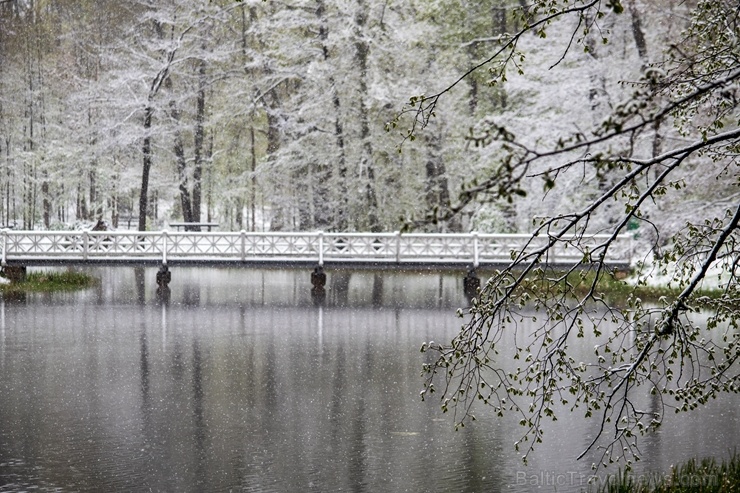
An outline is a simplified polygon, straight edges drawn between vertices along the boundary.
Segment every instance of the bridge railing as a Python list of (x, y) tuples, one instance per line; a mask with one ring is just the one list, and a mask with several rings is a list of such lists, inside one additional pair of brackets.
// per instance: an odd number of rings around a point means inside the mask
[[(165, 264), (169, 261), (288, 262), (314, 262), (321, 264), (328, 262), (369, 262), (393, 264), (414, 263), (468, 263), (474, 265), (511, 262), (513, 251), (536, 251), (548, 241), (548, 236), (534, 236), (523, 234), (505, 234), (339, 233), (307, 232), (303, 233), (199, 232), (73, 231), (26, 231), (2, 230), (2, 263), (9, 261), (160, 261)], [(582, 259), (586, 251), (593, 251), (609, 237), (608, 235), (590, 235), (568, 242), (559, 242), (542, 262), (551, 263), (573, 263)], [(629, 236), (620, 236), (610, 249), (609, 263), (629, 263), (630, 247)]]

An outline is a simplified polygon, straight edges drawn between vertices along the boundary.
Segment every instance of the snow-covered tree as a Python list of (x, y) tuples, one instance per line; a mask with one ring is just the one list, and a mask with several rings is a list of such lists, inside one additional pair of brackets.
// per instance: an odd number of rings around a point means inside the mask
[[(8, 2), (1, 5), (2, 113), (4, 217), (17, 219), (26, 227), (55, 227), (104, 218), (127, 225), (135, 217), (147, 228), (151, 219), (217, 220), (227, 228), (260, 229), (394, 230), (434, 209), (448, 212), (451, 192), (467, 174), (462, 135), (471, 124), (471, 91), (463, 91), (440, 112), (449, 123), (439, 126), (429, 146), (398, 155), (394, 138), (382, 130), (402, 95), (421, 89), (431, 73), (457, 66), (453, 51), (472, 37), (446, 26), (425, 2), (400, 4), (366, 1), (306, 0), (287, 5), (256, 0), (208, 2), (81, 2), (74, 3)], [(456, 219), (451, 223), (424, 227), (431, 230), (461, 229), (463, 225)], [(456, 31), (454, 43), (443, 41), (442, 30)], [(33, 148), (27, 134), (34, 129)]]
[[(111, 47), (110, 62), (113, 67), (107, 74), (104, 88), (114, 89), (110, 102), (113, 112), (109, 124), (114, 140), (113, 145), (122, 148), (138, 147), (142, 162), (138, 206), (139, 229), (146, 229), (150, 212), (150, 175), (157, 167), (161, 180), (157, 193), (164, 192), (166, 200), (172, 200), (173, 188), (177, 190), (180, 213), (187, 222), (200, 222), (203, 198), (203, 178), (212, 156), (208, 107), (215, 88), (228, 75), (229, 65), (224, 65), (237, 51), (237, 40), (224, 36), (224, 25), (232, 21), (237, 7), (233, 4), (220, 5), (215, 2), (140, 2), (135, 6), (136, 20), (130, 26), (128, 35)], [(155, 159), (159, 159), (159, 166), (155, 166)]]

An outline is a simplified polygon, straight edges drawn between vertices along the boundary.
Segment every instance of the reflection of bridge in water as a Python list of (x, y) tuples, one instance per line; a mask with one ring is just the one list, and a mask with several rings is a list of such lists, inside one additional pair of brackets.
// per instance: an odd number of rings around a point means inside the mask
[[(324, 268), (345, 269), (438, 270), (442, 269), (465, 270), (502, 268), (510, 264), (515, 251), (534, 252), (546, 245), (550, 237), (521, 234), (441, 234), (285, 232), (258, 233), (244, 232), (186, 232), (86, 231), (24, 231), (2, 230), (2, 265), (8, 271), (13, 268), (25, 270), (25, 266), (106, 265), (162, 266), (156, 278), (159, 285), (168, 285), (171, 275), (168, 266), (209, 266), (297, 268), (313, 268), (312, 284), (323, 287), (325, 281)], [(583, 261), (586, 252), (598, 252), (611, 235), (588, 235), (572, 241), (558, 242), (539, 262), (549, 267), (567, 267)], [(619, 236), (610, 248), (605, 263), (614, 268), (625, 268), (629, 265), (630, 245), (629, 236)]]

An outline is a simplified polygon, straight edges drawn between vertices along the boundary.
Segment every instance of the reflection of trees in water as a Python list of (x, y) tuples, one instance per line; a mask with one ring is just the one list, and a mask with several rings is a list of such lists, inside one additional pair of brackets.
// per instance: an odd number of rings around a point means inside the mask
[[(649, 457), (652, 463), (660, 467), (653, 467), (653, 470), (658, 470), (662, 465), (662, 431), (659, 427), (657, 430), (650, 430), (643, 438), (643, 446), (644, 454)], [(664, 413), (664, 407), (661, 396), (659, 391), (650, 394), (648, 400), (646, 421), (649, 421), (654, 416)]]
[(151, 413), (150, 397), (150, 391), (149, 381), (150, 377), (149, 372), (149, 350), (145, 323), (142, 322), (139, 340), (140, 355), (139, 359), (140, 377), (140, 386), (142, 398), (142, 412), (145, 418)]
[(372, 297), (372, 306), (379, 307), (383, 305), (383, 275), (376, 272), (373, 276)]
[(443, 283), (444, 278), (443, 275), (439, 274), (438, 277), (438, 285), (437, 302), (435, 306), (437, 307), (441, 306), (444, 299), (444, 281)]
[(134, 267), (134, 272), (136, 295), (136, 299), (139, 304), (144, 304), (146, 299), (145, 284), (145, 269), (142, 267)]
[[(103, 280), (87, 292), (76, 294), (82, 300), (90, 300), (100, 305), (112, 302), (129, 302), (143, 305), (147, 303), (173, 303), (204, 307), (210, 304), (242, 304), (248, 307), (269, 306), (323, 305), (338, 307), (382, 307), (457, 308), (465, 303), (461, 286), (462, 272), (395, 272), (390, 270), (364, 271), (341, 270), (332, 268), (326, 270), (326, 285), (323, 291), (312, 289), (310, 270), (277, 270), (244, 268), (218, 269), (178, 266), (172, 272), (173, 277), (170, 291), (156, 286), (155, 281), (156, 270), (150, 267), (96, 267)], [(46, 301), (57, 302), (62, 295), (52, 292)], [(41, 295), (33, 294), (35, 300)]]
[(208, 434), (207, 424), (204, 418), (204, 399), (203, 376), (203, 365), (202, 361), (199, 337), (196, 335), (193, 339), (193, 373), (192, 382), (194, 439), (193, 460), (195, 464), (195, 472), (194, 477), (199, 490), (206, 486), (205, 482), (207, 475), (205, 468), (207, 461), (206, 438)]
[[(162, 491), (210, 489), (305, 491), (311, 481), (315, 491), (394, 491), (400, 483), (414, 491), (494, 491), (516, 481), (513, 471), (523, 469), (509, 446), (522, 432), (513, 420), (499, 420), (484, 411), (476, 422), (455, 433), (450, 416), (439, 413), (439, 399), (419, 400), (419, 367), (434, 356), (418, 352), (417, 341), (443, 336), (459, 322), (447, 309), (438, 310), (313, 307), (221, 307), (209, 311), (180, 306), (99, 306), (95, 304), (42, 306), (31, 296), (32, 307), (6, 305), (5, 368), (24, 370), (0, 372), (0, 384), (7, 385), (10, 376), (33, 388), (46, 390), (41, 401), (29, 393), (3, 395), (0, 405), (1, 430), (22, 434), (23, 443), (41, 456), (64, 463), (65, 453), (103, 464), (87, 467), (77, 489), (114, 489), (105, 458), (115, 457), (117, 470), (134, 470), (137, 475), (121, 488)], [(643, 454), (652, 469), (659, 460), (670, 461), (684, 452), (673, 445), (689, 443), (692, 437), (704, 435), (708, 443), (737, 443), (737, 402), (727, 399), (701, 422), (690, 421), (678, 439), (666, 430)], [(587, 435), (593, 420), (583, 420), (577, 411), (561, 417), (547, 436), (563, 436), (565, 441), (541, 446), (537, 459), (545, 470), (575, 466), (564, 458), (580, 446), (578, 435)], [(69, 333), (79, 335), (70, 346), (72, 352), (52, 367), (41, 354)], [(79, 407), (65, 406), (67, 388), (82, 396)], [(46, 463), (45, 473), (56, 480), (64, 474)], [(31, 334), (35, 344), (22, 353), (9, 349), (27, 343)], [(127, 382), (131, 394), (122, 399), (122, 388), (110, 382)], [(49, 431), (50, 415), (61, 424), (56, 435)], [(160, 344), (160, 329), (168, 325), (167, 344)], [(655, 410), (655, 401), (645, 396), (642, 408)], [(593, 349), (594, 339), (584, 339), (583, 354)], [(28, 333), (13, 329), (22, 323), (31, 328)], [(9, 448), (0, 451), (0, 463), (7, 457)], [(82, 372), (79, 361), (92, 365)], [(48, 321), (60, 327), (51, 333)], [(102, 362), (92, 367), (93, 356)], [(83, 439), (70, 442), (72, 434)], [(0, 329), (3, 303), (0, 299)]]
[(348, 303), (349, 287), (351, 276), (351, 272), (338, 270), (331, 272), (329, 279), (329, 295), (331, 303), (336, 306), (346, 306)]
[(201, 286), (196, 282), (192, 283), (188, 282), (184, 282), (182, 288), (183, 296), (182, 303), (186, 305), (193, 306), (199, 306), (201, 298)]
[(154, 453), (155, 455), (157, 448), (151, 445), (156, 445), (158, 432), (155, 416), (155, 410), (152, 404), (150, 381), (151, 380), (150, 365), (149, 343), (147, 333), (147, 324), (142, 321), (140, 325), (139, 334), (139, 388), (141, 397), (140, 408), (142, 428), (141, 433), (141, 438), (144, 445), (142, 451), (145, 455), (144, 466), (147, 470), (147, 475), (153, 473), (155, 461)]
[(426, 308), (436, 308), (448, 306), (457, 308), (463, 300), (459, 277), (460, 273), (433, 272), (429, 273), (401, 273), (389, 271), (354, 271), (330, 270), (327, 291), (327, 303), (331, 306), (343, 307), (350, 306), (394, 307), (415, 306)]
[(346, 361), (345, 350), (343, 346), (339, 346), (336, 350), (334, 357), (334, 369), (332, 373), (331, 386), (331, 401), (329, 415), (329, 419), (332, 424), (330, 435), (331, 437), (331, 445), (333, 450), (339, 450), (340, 448), (343, 435), (340, 425), (343, 414), (343, 399), (346, 398)]
[(368, 452), (366, 442), (367, 437), (365, 403), (364, 399), (361, 396), (355, 406), (355, 413), (350, 417), (351, 421), (351, 430), (349, 434), (349, 453), (346, 455), (349, 461), (348, 470), (349, 476), (348, 480), (352, 491), (364, 491), (369, 473), (368, 460)]

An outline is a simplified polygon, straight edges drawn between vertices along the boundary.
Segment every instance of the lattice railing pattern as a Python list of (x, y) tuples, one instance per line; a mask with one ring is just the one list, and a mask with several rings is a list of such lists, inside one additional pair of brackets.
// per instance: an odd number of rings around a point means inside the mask
[[(399, 263), (455, 263), (468, 262), (473, 265), (489, 263), (506, 263), (512, 260), (512, 252), (535, 252), (549, 242), (548, 236), (474, 234), (328, 233), (317, 232), (303, 233), (193, 232), (172, 232), (24, 231), (2, 230), (2, 261), (13, 260), (83, 260), (105, 259), (118, 261), (157, 260), (164, 262), (176, 259), (204, 261), (246, 261), (251, 260), (279, 262), (289, 260), (312, 261), (322, 264), (327, 261)], [(551, 263), (572, 263), (584, 258), (585, 252), (593, 252), (610, 237), (606, 235), (593, 235), (559, 242), (541, 261)], [(609, 251), (614, 253), (606, 261), (624, 263), (629, 261), (630, 241), (628, 236), (620, 236)]]

